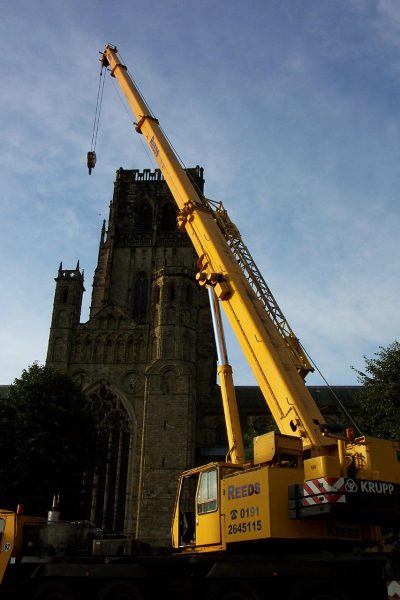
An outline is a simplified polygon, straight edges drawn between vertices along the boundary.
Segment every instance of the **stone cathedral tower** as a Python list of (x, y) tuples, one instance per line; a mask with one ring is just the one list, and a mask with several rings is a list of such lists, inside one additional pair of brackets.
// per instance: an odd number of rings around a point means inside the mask
[[(107, 229), (104, 221), (101, 234), (97, 266), (95, 270), (89, 321), (80, 323), (84, 278), (78, 263), (75, 269), (67, 270), (60, 265), (57, 278), (47, 360), (47, 364), (72, 375), (100, 409), (110, 415), (108, 460), (94, 482), (91, 517), (96, 524), (110, 531), (130, 532), (144, 540), (155, 544), (167, 542), (178, 473), (194, 464), (196, 441), (196, 416), (215, 394), (215, 352), (207, 296), (195, 283), (195, 256), (188, 237), (176, 229), (176, 211), (168, 188), (159, 170), (117, 170)], [(202, 168), (187, 171), (202, 192), (204, 183)]]

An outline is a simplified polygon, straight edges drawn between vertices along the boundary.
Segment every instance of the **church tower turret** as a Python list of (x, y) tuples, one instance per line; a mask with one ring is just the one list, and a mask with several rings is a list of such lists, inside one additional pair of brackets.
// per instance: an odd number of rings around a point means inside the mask
[(50, 333), (47, 358), (46, 362), (51, 364), (61, 370), (67, 370), (68, 364), (68, 358), (73, 326), (79, 323), (80, 319), (83, 293), (85, 291), (84, 284), (84, 271), (80, 272), (79, 260), (75, 269), (69, 270), (63, 269), (62, 263), (60, 263), (57, 277), (55, 278), (56, 284)]

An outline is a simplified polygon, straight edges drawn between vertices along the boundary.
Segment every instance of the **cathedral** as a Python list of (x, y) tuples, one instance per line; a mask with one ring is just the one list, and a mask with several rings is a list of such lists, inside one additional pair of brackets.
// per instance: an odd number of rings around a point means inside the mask
[[(94, 477), (90, 514), (90, 521), (107, 531), (129, 534), (157, 546), (168, 543), (178, 477), (183, 470), (213, 460), (223, 460), (227, 452), (226, 434), (219, 391), (216, 381), (216, 354), (207, 293), (195, 281), (196, 257), (189, 238), (176, 228), (176, 208), (170, 192), (159, 170), (125, 170), (121, 168), (117, 171), (108, 221), (101, 230), (97, 264), (94, 275), (89, 321), (80, 323), (84, 278), (78, 262), (75, 269), (65, 269), (61, 263), (57, 275), (46, 364), (71, 375), (91, 400), (93, 407), (106, 415), (108, 427), (108, 450), (106, 462)], [(271, 430), (273, 423), (258, 388), (237, 387), (237, 396), (245, 438)], [(323, 388), (310, 389), (322, 412), (337, 420), (337, 411)], [(204, 187), (203, 168), (197, 167), (186, 171), (201, 193)], [(352, 401), (351, 389), (338, 387), (336, 391), (348, 405)]]
[[(89, 321), (80, 323), (84, 279), (78, 263), (75, 269), (64, 269), (61, 264), (58, 271), (46, 364), (71, 375), (98, 407), (109, 415), (110, 426), (108, 460), (95, 480), (90, 519), (105, 530), (129, 533), (156, 544), (168, 539), (172, 511), (179, 473), (194, 464), (197, 442), (196, 419), (202, 404), (208, 405), (216, 392), (216, 358), (207, 295), (195, 282), (195, 256), (188, 235), (177, 230), (174, 202), (160, 171), (121, 170), (117, 171), (107, 227), (104, 222), (101, 232), (97, 264), (94, 275)], [(202, 168), (187, 171), (201, 191), (204, 184)]]

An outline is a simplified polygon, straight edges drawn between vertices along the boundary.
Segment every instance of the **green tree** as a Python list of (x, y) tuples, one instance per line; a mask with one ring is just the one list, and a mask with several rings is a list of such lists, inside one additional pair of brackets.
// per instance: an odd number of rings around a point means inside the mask
[(22, 373), (10, 387), (9, 398), (0, 404), (0, 446), (2, 457), (0, 464), (0, 505), (5, 508), (15, 509), (17, 503), (23, 503), (27, 514), (45, 515), (50, 506), (53, 493), (60, 493), (63, 518), (87, 518), (91, 476), (99, 456), (101, 445), (100, 431), (88, 401), (80, 389), (68, 376), (48, 367), (35, 363)]
[(360, 412), (364, 433), (386, 439), (400, 439), (400, 342), (395, 341), (386, 348), (382, 347), (375, 353), (374, 358), (368, 358), (364, 356), (365, 364), (364, 372), (356, 370), (359, 383), (363, 385), (363, 389), (359, 392)]

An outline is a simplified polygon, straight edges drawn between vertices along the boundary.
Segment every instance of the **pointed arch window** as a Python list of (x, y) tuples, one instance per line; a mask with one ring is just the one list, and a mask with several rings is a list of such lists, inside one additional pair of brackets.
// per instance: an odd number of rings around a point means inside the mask
[(62, 291), (62, 299), (61, 297), (62, 304), (66, 304), (68, 300), (68, 288), (64, 288)]
[(148, 282), (146, 274), (147, 273), (141, 272), (137, 274), (137, 275), (134, 281), (133, 292), (133, 306), (132, 315), (135, 320), (140, 323), (145, 321), (147, 312), (148, 292)]
[(153, 219), (152, 209), (149, 203), (144, 203), (139, 209), (137, 217), (137, 227), (140, 231), (145, 232), (150, 232), (152, 229), (152, 217)]

